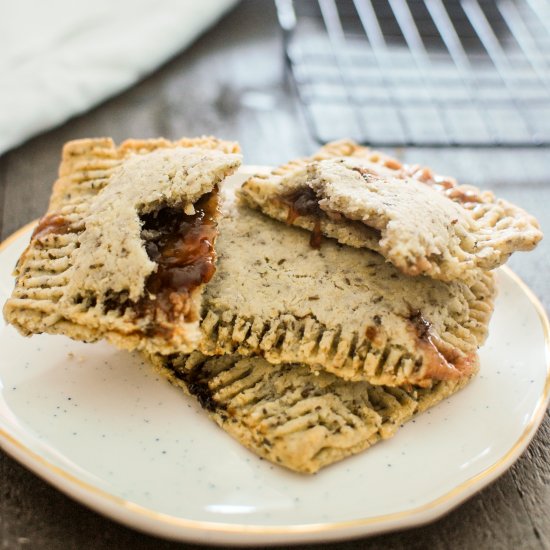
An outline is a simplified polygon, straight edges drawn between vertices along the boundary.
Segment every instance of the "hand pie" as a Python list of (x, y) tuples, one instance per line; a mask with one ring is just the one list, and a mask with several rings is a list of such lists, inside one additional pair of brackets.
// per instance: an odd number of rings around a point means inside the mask
[(429, 389), (414, 387), (400, 388), (372, 385), (366, 382), (349, 382), (327, 372), (314, 373), (305, 365), (281, 364), (275, 366), (260, 358), (245, 358), (234, 355), (219, 357), (206, 357), (194, 352), (191, 356), (154, 356), (149, 358), (158, 370), (187, 393), (193, 395), (213, 420), (229, 434), (256, 454), (277, 464), (301, 473), (314, 473), (323, 467), (366, 449), (380, 440), (392, 437), (402, 424), (461, 389), (471, 378), (465, 377), (451, 381), (439, 382)]
[(273, 171), (270, 175), (253, 177), (244, 183), (239, 195), (247, 204), (274, 218), (313, 231), (312, 246), (319, 246), (321, 234), (337, 239), (341, 243), (360, 248), (364, 247), (377, 251), (407, 275), (423, 275), (446, 281), (476, 278), (476, 270), (490, 270), (504, 263), (513, 251), (533, 249), (542, 237), (537, 221), (518, 207), (470, 186), (458, 186), (452, 179), (435, 176), (427, 169), (403, 166), (394, 160), (349, 142), (342, 142), (328, 145), (311, 158), (295, 161)]
[(474, 371), (478, 363), (477, 349), (484, 341), (493, 306), (494, 285), (492, 275), (480, 271), (477, 278), (469, 283), (436, 281), (424, 276), (411, 277), (405, 275), (373, 251), (345, 246), (332, 239), (326, 241), (319, 250), (309, 247), (306, 233), (301, 229), (281, 224), (243, 205), (234, 204), (230, 187), (224, 187), (217, 245), (218, 259), (216, 273), (206, 288), (203, 298), (202, 340), (198, 349), (207, 355), (233, 354), (262, 356), (271, 363), (303, 363), (315, 370), (326, 370), (344, 379), (393, 386), (408, 384), (430, 386), (434, 380), (457, 379)]
[(212, 138), (198, 138), (170, 142), (165, 140), (127, 141), (117, 148), (110, 139), (96, 139), (71, 142), (64, 147), (59, 180), (55, 183), (48, 211), (35, 229), (28, 247), (16, 266), (16, 286), (4, 309), (5, 319), (25, 334), (45, 332), (63, 334), (79, 340), (92, 341), (105, 338), (124, 349), (146, 349), (152, 352), (191, 352), (199, 338), (199, 314), (201, 293), (215, 270), (214, 242), (217, 235), (218, 185), (240, 165), (237, 145)]

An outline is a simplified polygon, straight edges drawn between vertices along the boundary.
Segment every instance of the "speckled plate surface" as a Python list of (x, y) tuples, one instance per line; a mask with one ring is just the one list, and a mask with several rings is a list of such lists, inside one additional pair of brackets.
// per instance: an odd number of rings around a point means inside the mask
[[(541, 420), (548, 401), (548, 321), (538, 301), (510, 270), (502, 269), (497, 272), (499, 295), (488, 341), (481, 351), (481, 373), (466, 389), (404, 427), (396, 437), (310, 477), (293, 474), (255, 457), (209, 421), (194, 401), (153, 373), (136, 355), (127, 354), (105, 344), (86, 345), (58, 336), (21, 337), (13, 328), (0, 323), (0, 443), (7, 452), (56, 487), (94, 509), (129, 526), (158, 535), (183, 540), (224, 544), (268, 544), (341, 539), (411, 526), (433, 520), (467, 498), (507, 469), (526, 447)], [(11, 269), (29, 239), (32, 227), (24, 228), (5, 243), (0, 252), (0, 304), (4, 302), (12, 288)]]

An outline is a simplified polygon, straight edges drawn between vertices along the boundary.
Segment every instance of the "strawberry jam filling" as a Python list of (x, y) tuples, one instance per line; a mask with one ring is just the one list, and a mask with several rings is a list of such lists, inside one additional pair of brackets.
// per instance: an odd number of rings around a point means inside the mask
[(287, 223), (292, 224), (299, 216), (313, 216), (315, 221), (310, 240), (310, 246), (315, 249), (320, 249), (322, 239), (321, 228), (321, 218), (327, 215), (319, 207), (318, 199), (313, 190), (308, 187), (298, 189), (280, 197), (280, 201), (288, 207)]
[(31, 240), (38, 240), (50, 234), (62, 235), (70, 232), (70, 222), (64, 217), (58, 214), (50, 214), (43, 217), (35, 228), (32, 234)]
[(422, 352), (426, 363), (425, 368), (425, 375), (436, 380), (450, 380), (471, 375), (474, 371), (477, 360), (477, 356), (475, 352), (466, 355), (442, 340), (435, 333), (430, 322), (422, 316), (421, 311), (413, 311), (409, 318), (411, 328), (416, 337), (416, 342), (418, 347)]
[(155, 262), (158, 267), (147, 279), (145, 296), (136, 304), (139, 316), (152, 316), (155, 320), (167, 319), (172, 322), (183, 318), (187, 323), (196, 320), (196, 313), (192, 308), (191, 294), (196, 289), (210, 280), (215, 272), (215, 256), (214, 243), (217, 233), (218, 192), (214, 191), (202, 197), (194, 206), (195, 212), (187, 215), (182, 208), (167, 207), (141, 216), (142, 226), (141, 236), (145, 244), (145, 249), (151, 261)]

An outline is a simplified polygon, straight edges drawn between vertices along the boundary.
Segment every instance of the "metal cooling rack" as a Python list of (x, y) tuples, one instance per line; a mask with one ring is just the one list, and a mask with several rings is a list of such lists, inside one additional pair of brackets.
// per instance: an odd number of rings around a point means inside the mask
[(502, 146), (517, 147), (550, 146), (550, 0), (275, 0), (280, 24), (284, 32), (284, 46), (288, 69), (314, 137), (321, 143), (346, 136), (366, 144), (389, 147), (404, 146)]

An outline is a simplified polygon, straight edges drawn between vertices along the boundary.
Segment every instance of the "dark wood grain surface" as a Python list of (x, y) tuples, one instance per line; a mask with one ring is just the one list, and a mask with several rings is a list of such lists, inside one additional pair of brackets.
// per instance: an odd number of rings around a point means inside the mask
[[(43, 212), (56, 174), (60, 150), (66, 140), (95, 136), (113, 136), (117, 142), (129, 137), (145, 137), (211, 134), (240, 141), (248, 164), (275, 164), (313, 151), (316, 145), (307, 134), (302, 115), (285, 81), (279, 32), (271, 2), (248, 1), (241, 4), (197, 43), (132, 89), (56, 129), (35, 138), (0, 157), (0, 231), (2, 239)], [(423, 527), (352, 542), (328, 543), (323, 548), (360, 549), (445, 548), (536, 549), (550, 548), (550, 419), (548, 414), (530, 446), (514, 466), (498, 480), (439, 521)], [(149, 537), (111, 522), (66, 497), (0, 452), (0, 544), (2, 548), (64, 549), (159, 548), (199, 548)], [(392, 152), (410, 162), (425, 162), (464, 181), (496, 190), (500, 195), (523, 206), (539, 218), (546, 234), (550, 236), (550, 151), (401, 150)], [(514, 256), (510, 265), (539, 296), (547, 310), (550, 305), (550, 248), (544, 241), (534, 253)]]

